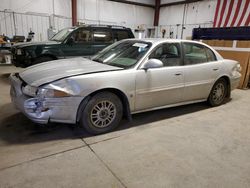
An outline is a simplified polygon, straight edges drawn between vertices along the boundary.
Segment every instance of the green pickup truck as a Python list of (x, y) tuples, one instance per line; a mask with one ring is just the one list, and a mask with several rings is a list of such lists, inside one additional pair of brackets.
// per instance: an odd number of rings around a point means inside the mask
[(63, 29), (56, 34), (48, 41), (40, 42), (36, 42), (20, 43), (15, 45), (11, 48), (12, 58), (12, 62), (15, 66), (20, 67), (27, 67), (36, 64), (48, 61), (59, 59), (68, 58), (76, 56), (90, 57), (107, 46), (117, 41), (124, 39), (130, 38), (134, 38), (132, 31), (128, 28), (120, 26), (112, 26), (104, 25), (106, 26), (96, 25), (86, 25), (80, 26), (67, 28)]

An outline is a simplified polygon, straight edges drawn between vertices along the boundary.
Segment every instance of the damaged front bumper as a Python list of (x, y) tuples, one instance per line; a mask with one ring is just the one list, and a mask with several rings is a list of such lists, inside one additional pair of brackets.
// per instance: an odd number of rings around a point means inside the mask
[(13, 104), (26, 116), (31, 120), (36, 123), (42, 124), (46, 124), (49, 122), (72, 123), (72, 124), (76, 123), (77, 114), (78, 108), (83, 98), (81, 97), (73, 97), (51, 98), (40, 98), (34, 97), (34, 98), (24, 95), (21, 88), (22, 86), (22, 82), (19, 78), (14, 75), (10, 75), (11, 84), (11, 88), (10, 93)]

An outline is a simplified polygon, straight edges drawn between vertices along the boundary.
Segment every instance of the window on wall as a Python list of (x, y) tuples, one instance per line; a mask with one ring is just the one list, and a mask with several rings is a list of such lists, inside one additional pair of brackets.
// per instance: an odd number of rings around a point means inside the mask
[(92, 32), (89, 30), (83, 29), (79, 29), (73, 34), (72, 38), (73, 37), (75, 43), (79, 43), (90, 42), (92, 41)]
[(180, 47), (181, 46), (177, 43), (164, 43), (166, 44), (161, 44), (153, 51), (149, 57), (149, 59), (157, 59), (162, 61), (164, 66), (177, 66), (181, 65)]
[(110, 31), (106, 30), (101, 31), (99, 30), (94, 30), (93, 33), (93, 38), (95, 42), (113, 42), (112, 37), (112, 35)]

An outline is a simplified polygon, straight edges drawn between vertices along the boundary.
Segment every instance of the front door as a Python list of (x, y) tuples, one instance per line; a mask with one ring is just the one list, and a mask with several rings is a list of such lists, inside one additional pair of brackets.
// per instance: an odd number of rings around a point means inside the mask
[(160, 107), (162, 106), (169, 105), (177, 103), (182, 102), (184, 86), (184, 82), (183, 67), (181, 61), (180, 47), (179, 43), (164, 43), (155, 48), (155, 50), (149, 55), (148, 59), (157, 59), (162, 61), (164, 66), (160, 68), (154, 68), (146, 70), (138, 70), (136, 77), (136, 95), (135, 110), (137, 111)]
[(93, 55), (94, 54), (93, 47), (93, 41), (92, 32), (90, 29), (84, 28), (79, 28), (78, 30), (74, 31), (74, 32), (67, 41), (63, 44), (62, 49), (63, 52), (65, 57), (80, 56), (88, 57)]

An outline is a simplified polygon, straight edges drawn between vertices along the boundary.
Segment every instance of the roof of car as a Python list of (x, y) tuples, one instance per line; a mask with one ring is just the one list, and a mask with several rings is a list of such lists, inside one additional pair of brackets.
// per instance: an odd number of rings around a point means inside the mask
[(71, 27), (73, 28), (88, 27), (92, 27), (105, 28), (120, 29), (129, 29), (127, 27), (118, 25), (108, 25), (94, 24), (85, 24), (81, 25)]
[(197, 41), (191, 40), (179, 39), (175, 39), (159, 38), (147, 38), (139, 39), (134, 38), (132, 39), (123, 39), (126, 40), (131, 40), (140, 41), (154, 43), (152, 44), (156, 45), (160, 43), (167, 42), (171, 43), (176, 42), (176, 43), (183, 42), (190, 42), (205, 45), (203, 46), (207, 46), (211, 48), (210, 46), (204, 43)]
[(156, 43), (167, 42), (188, 42), (201, 43), (201, 42), (190, 40), (179, 39), (175, 39), (159, 38), (145, 38), (141, 39), (125, 39), (128, 40), (134, 40), (148, 42)]
[(190, 40), (178, 39), (174, 39), (158, 38), (148, 38), (138, 39), (134, 38), (136, 39), (123, 39), (126, 40), (130, 40), (139, 41), (146, 42), (150, 42), (154, 45), (158, 45), (160, 43), (167, 42), (171, 43), (176, 42), (190, 42), (200, 44), (204, 46), (206, 46), (211, 49), (212, 49), (212, 50), (216, 55), (218, 59), (223, 59), (223, 57), (215, 50), (210, 46), (204, 43), (198, 41)]

